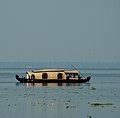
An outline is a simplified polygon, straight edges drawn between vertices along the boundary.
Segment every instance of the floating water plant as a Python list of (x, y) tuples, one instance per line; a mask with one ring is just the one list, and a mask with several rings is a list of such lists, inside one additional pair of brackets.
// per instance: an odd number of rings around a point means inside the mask
[(92, 118), (92, 116), (87, 115), (88, 118)]
[(66, 106), (66, 108), (69, 108), (69, 106)]
[(103, 107), (106, 106), (110, 106), (114, 104), (112, 103), (92, 103), (91, 105), (95, 107), (99, 106)]
[(94, 87), (92, 87), (91, 90), (96, 90), (96, 88)]

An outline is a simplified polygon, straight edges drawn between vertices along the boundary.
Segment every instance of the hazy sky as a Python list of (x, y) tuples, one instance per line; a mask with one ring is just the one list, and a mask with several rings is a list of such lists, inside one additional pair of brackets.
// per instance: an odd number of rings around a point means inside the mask
[(36, 62), (45, 62), (43, 61), (50, 62), (58, 61), (87, 62), (120, 62), (120, 0), (0, 0), (0, 62), (5, 61), (19, 61), (24, 62), (22, 61), (29, 62), (31, 61)]

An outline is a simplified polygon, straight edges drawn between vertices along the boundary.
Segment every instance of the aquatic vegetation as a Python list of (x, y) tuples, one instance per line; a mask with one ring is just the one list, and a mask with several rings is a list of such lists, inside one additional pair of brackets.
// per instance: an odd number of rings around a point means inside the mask
[(87, 116), (88, 118), (92, 118), (92, 116), (88, 115)]
[(69, 106), (66, 106), (66, 108), (69, 108)]
[(78, 91), (74, 91), (73, 94), (78, 94), (79, 92)]
[(71, 108), (75, 108), (78, 107), (74, 105), (72, 106), (71, 107)]
[(100, 106), (102, 107), (107, 106), (112, 106), (114, 104), (112, 103), (91, 103), (91, 105), (95, 107)]
[(67, 100), (67, 102), (71, 102), (71, 100)]
[(96, 90), (96, 88), (94, 87), (92, 87), (91, 90)]
[(7, 105), (10, 106), (10, 104)]
[(28, 97), (35, 96), (37, 94), (27, 93), (23, 95), (25, 96), (23, 97)]

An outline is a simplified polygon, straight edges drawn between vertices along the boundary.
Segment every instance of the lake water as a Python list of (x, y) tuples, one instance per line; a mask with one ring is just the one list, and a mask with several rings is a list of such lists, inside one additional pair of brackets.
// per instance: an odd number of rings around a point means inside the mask
[[(9, 117), (16, 118), (41, 118), (39, 117), (46, 118), (119, 118), (120, 116), (120, 63), (81, 63), (75, 62), (77, 63), (52, 63), (54, 62), (46, 63), (11, 63), (1, 62), (0, 65), (0, 118), (4, 117), (5, 118), (11, 118)], [(18, 75), (25, 76), (25, 71), (30, 70), (42, 69), (44, 68), (66, 68), (75, 69), (75, 68), (79, 69), (83, 76), (87, 76), (91, 75), (92, 77), (90, 83), (82, 84), (51, 84), (41, 84), (39, 83), (35, 84), (19, 83), (15, 78), (15, 74), (20, 74)]]

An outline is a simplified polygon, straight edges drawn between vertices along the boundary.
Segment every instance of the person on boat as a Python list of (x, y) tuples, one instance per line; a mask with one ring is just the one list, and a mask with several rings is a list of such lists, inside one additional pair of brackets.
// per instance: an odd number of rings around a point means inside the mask
[(30, 79), (30, 75), (29, 77), (28, 72), (26, 72), (26, 78), (29, 79)]
[(80, 74), (78, 74), (78, 79), (81, 79), (82, 78)]
[(69, 80), (70, 77), (68, 73), (66, 76), (66, 80)]

